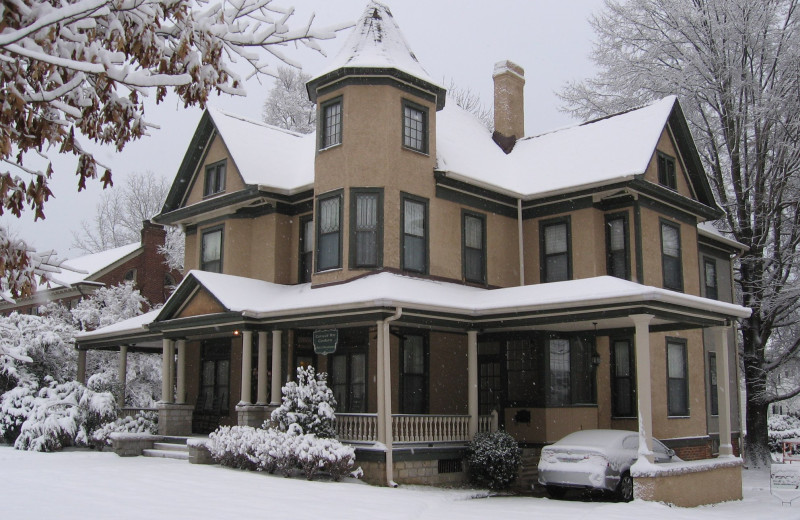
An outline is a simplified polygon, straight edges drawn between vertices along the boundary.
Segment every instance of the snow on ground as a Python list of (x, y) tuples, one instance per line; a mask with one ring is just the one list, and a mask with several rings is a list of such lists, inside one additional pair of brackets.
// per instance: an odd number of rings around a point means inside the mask
[(654, 520), (800, 519), (800, 503), (788, 508), (769, 495), (769, 473), (745, 471), (744, 501), (690, 509), (670, 507), (660, 504), (637, 501), (627, 504), (600, 502), (562, 501), (531, 497), (472, 498), (485, 493), (473, 490), (402, 486), (396, 489), (375, 487), (351, 480), (339, 483), (286, 478), (213, 466), (192, 465), (184, 461), (141, 457), (121, 458), (112, 453), (73, 449), (58, 453), (22, 452), (0, 445), (0, 467), (3, 477), (0, 487), (0, 517), (20, 519), (51, 518), (62, 520), (167, 518), (171, 520), (236, 518), (305, 519), (380, 519), (483, 520), (487, 518), (564, 520), (591, 516), (592, 520), (611, 520), (632, 518)]

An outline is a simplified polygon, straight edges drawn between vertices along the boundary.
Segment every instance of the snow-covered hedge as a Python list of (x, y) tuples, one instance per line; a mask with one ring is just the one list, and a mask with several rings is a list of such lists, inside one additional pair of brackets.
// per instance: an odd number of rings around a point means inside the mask
[(47, 385), (40, 389), (30, 403), (28, 415), (22, 424), (14, 445), (16, 449), (35, 451), (55, 451), (69, 445), (88, 446), (93, 444), (92, 434), (105, 423), (114, 421), (117, 417), (116, 399), (110, 394), (93, 392), (76, 381), (60, 384), (50, 379)]
[(800, 419), (794, 416), (786, 415), (773, 415), (768, 418), (768, 424), (769, 442), (770, 450), (774, 453), (781, 453), (783, 440), (791, 438), (796, 438), (800, 437)]
[(506, 489), (513, 483), (516, 478), (522, 462), (522, 452), (516, 440), (509, 434), (503, 431), (494, 432), (478, 432), (468, 448), (467, 457), (470, 477), (472, 481), (480, 485), (485, 485), (492, 489)]
[(264, 471), (270, 473), (278, 472), (289, 477), (295, 469), (300, 469), (307, 479), (311, 480), (320, 472), (327, 473), (333, 480), (338, 481), (352, 471), (355, 461), (354, 449), (334, 439), (320, 438), (313, 434), (304, 434), (297, 425), (292, 425), (285, 432), (272, 428), (266, 429), (241, 426), (221, 427), (210, 434), (207, 446), (212, 457), (220, 464), (241, 469)]
[(2, 436), (6, 443), (13, 444), (19, 435), (23, 424), (30, 414), (33, 407), (33, 403), (36, 396), (36, 391), (35, 387), (28, 385), (21, 385), (12, 389), (0, 396), (0, 436)]
[(158, 434), (158, 416), (157, 412), (151, 411), (140, 411), (133, 417), (128, 416), (115, 419), (115, 421), (104, 424), (93, 433), (92, 438), (94, 446), (101, 449), (105, 446), (111, 446), (111, 434), (116, 433), (143, 433), (153, 435)]
[(321, 438), (332, 438), (336, 437), (335, 422), (335, 412), (336, 402), (332, 391), (328, 388), (325, 373), (316, 374), (312, 365), (305, 368), (297, 367), (297, 382), (291, 381), (282, 387), (282, 405), (272, 412), (271, 419), (281, 431), (287, 432), (292, 424), (298, 424), (303, 433), (316, 435)]

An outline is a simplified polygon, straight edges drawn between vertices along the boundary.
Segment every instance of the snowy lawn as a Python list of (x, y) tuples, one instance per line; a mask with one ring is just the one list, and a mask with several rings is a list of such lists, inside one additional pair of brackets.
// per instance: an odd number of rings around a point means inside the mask
[(192, 465), (184, 461), (140, 457), (121, 458), (113, 453), (74, 449), (56, 453), (22, 452), (0, 445), (0, 469), (3, 479), (0, 489), (0, 517), (20, 519), (49, 518), (62, 520), (81, 519), (210, 519), (233, 518), (308, 519), (481, 519), (536, 519), (561, 520), (590, 517), (594, 520), (632, 518), (661, 519), (800, 519), (800, 502), (793, 507), (782, 507), (779, 501), (769, 495), (769, 473), (745, 471), (744, 501), (693, 509), (671, 508), (660, 504), (637, 501), (628, 504), (551, 500), (546, 498), (514, 497), (472, 498), (482, 491), (405, 486), (395, 489), (374, 487), (349, 479), (340, 483), (286, 478), (213, 466)]

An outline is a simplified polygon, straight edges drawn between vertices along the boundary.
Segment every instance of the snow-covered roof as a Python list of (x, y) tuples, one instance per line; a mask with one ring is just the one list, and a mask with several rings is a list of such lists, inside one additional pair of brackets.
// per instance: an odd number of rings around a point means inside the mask
[(314, 181), (315, 134), (303, 135), (223, 111), (209, 106), (208, 111), (217, 130), (223, 139), (240, 174), (246, 184), (262, 186), (275, 191), (290, 193), (297, 190), (311, 188)]
[(438, 86), (421, 65), (405, 39), (390, 10), (386, 5), (373, 0), (368, 5), (343, 46), (337, 55), (326, 63), (322, 70), (317, 73), (311, 82), (341, 68), (395, 69)]
[(61, 264), (62, 271), (53, 275), (50, 284), (40, 285), (39, 290), (53, 289), (59, 287), (69, 287), (76, 284), (92, 280), (97, 274), (135, 252), (142, 247), (140, 242), (136, 242), (124, 246), (67, 260)]
[(491, 139), (491, 133), (474, 117), (462, 109), (450, 106), (438, 113), (437, 120), (437, 168), (454, 178), (523, 198), (557, 193), (583, 187), (589, 187), (630, 179), (645, 172), (676, 101), (673, 95), (644, 107), (606, 118), (519, 140), (510, 154), (506, 155)]
[(698, 224), (698, 234), (712, 239), (725, 244), (739, 250), (744, 251), (750, 250), (748, 246), (737, 241), (724, 234), (720, 231), (710, 222), (703, 222)]

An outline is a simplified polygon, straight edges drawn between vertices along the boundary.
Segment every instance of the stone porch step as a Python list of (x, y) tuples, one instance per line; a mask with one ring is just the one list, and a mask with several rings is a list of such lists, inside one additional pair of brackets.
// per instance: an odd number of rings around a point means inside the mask
[(189, 450), (186, 442), (186, 438), (178, 437), (166, 437), (160, 442), (153, 443), (153, 449), (147, 449), (143, 450), (142, 455), (148, 457), (171, 458), (169, 459), (189, 460)]

